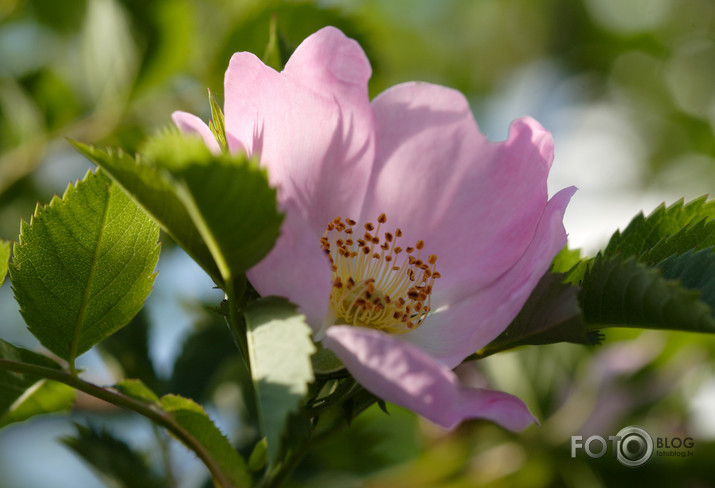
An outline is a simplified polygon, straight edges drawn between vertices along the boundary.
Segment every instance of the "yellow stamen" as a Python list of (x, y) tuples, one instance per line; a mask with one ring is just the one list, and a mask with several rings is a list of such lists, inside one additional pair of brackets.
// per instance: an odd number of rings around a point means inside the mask
[[(429, 254), (426, 264), (420, 257), (425, 244), (421, 239), (412, 247), (407, 247), (401, 261), (398, 257), (403, 249), (397, 245), (397, 239), (403, 235), (399, 227), (392, 232), (380, 234), (381, 226), (388, 221), (384, 213), (377, 217), (377, 228), (370, 222), (363, 224), (365, 231), (362, 239), (352, 239), (353, 229), (357, 224), (355, 220), (337, 217), (329, 224), (319, 242), (331, 261), (333, 273), (333, 286), (331, 292), (331, 307), (341, 323), (373, 328), (395, 334), (404, 333), (419, 327), (430, 312), (430, 297), (435, 280), (441, 276), (435, 268), (437, 255)], [(417, 256), (412, 255), (416, 248)]]

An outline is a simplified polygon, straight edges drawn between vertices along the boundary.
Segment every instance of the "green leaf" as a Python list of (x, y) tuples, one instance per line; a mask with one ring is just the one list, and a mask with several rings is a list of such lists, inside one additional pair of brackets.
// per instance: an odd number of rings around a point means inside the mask
[[(251, 479), (244, 460), (233, 448), (228, 440), (210, 419), (202, 407), (191, 400), (175, 395), (166, 395), (161, 398), (162, 409), (169, 414), (174, 420), (179, 425), (198, 441), (216, 463), (227, 480), (235, 487), (251, 486)], [(218, 481), (214, 480), (217, 486), (222, 486)]]
[(279, 72), (283, 70), (287, 58), (285, 54), (286, 49), (284, 43), (280, 38), (278, 28), (277, 16), (275, 13), (271, 18), (269, 24), (269, 40), (266, 46), (262, 59), (263, 63), (268, 66)]
[(669, 257), (690, 250), (702, 249), (708, 247), (715, 246), (715, 218), (709, 219), (704, 218), (696, 222), (687, 224), (675, 233), (660, 240), (657, 244), (647, 251), (641, 256), (640, 260), (649, 264), (656, 264)]
[(250, 364), (256, 392), (261, 430), (267, 439), (269, 466), (275, 465), (279, 457), (288, 415), (295, 410), (307, 392), (307, 385), (314, 380), (310, 356), (316, 351), (311, 339), (311, 329), (293, 305), (283, 299), (275, 297), (266, 297), (250, 303), (244, 311), (246, 321)]
[(208, 90), (211, 113), (211, 119), (209, 122), (209, 127), (219, 145), (220, 149), (224, 152), (228, 152), (229, 149), (225, 133), (225, 119), (222, 111), (211, 91)]
[(10, 256), (10, 243), (0, 239), (0, 286), (2, 285), (5, 279), (8, 269), (8, 264)]
[(113, 386), (116, 390), (136, 400), (151, 404), (159, 404), (160, 401), (157, 395), (140, 380), (136, 379), (124, 379)]
[(247, 159), (243, 154), (228, 154), (212, 155), (200, 138), (183, 136), (176, 133), (166, 133), (152, 140), (143, 148), (146, 159), (157, 167), (165, 169), (173, 181), (173, 188), (210, 251), (225, 283), (240, 275), (263, 258), (269, 252), (279, 235), (282, 218), (277, 207), (275, 190), (269, 186), (266, 173), (255, 161)]
[(597, 333), (588, 330), (582, 316), (578, 300), (579, 287), (563, 282), (563, 274), (549, 272), (543, 276), (531, 294), (521, 311), (504, 332), (477, 354), (480, 358), (493, 353), (521, 345), (534, 345), (567, 342), (592, 345), (599, 342), (599, 337)]
[(581, 259), (581, 253), (579, 249), (572, 250), (565, 246), (554, 258), (551, 268), (551, 271), (557, 273), (565, 273), (570, 270), (576, 265), (578, 264)]
[[(0, 369), (0, 427), (16, 422), (25, 420), (36, 415), (69, 410), (74, 400), (74, 390), (68, 386), (34, 376)], [(27, 363), (50, 368), (62, 371), (60, 365), (48, 357), (33, 352), (13, 345), (0, 339), (0, 359), (11, 361)]]
[(673, 280), (678, 279), (682, 286), (689, 289), (700, 290), (700, 301), (704, 302), (710, 307), (711, 315), (715, 316), (715, 246), (697, 251), (689, 251), (677, 256), (673, 255), (658, 264), (658, 267), (662, 269), (664, 278)]
[(261, 470), (265, 467), (267, 459), (267, 443), (265, 437), (255, 444), (254, 449), (253, 449), (249, 458), (248, 465), (248, 469), (252, 472), (256, 472)]
[(149, 466), (146, 459), (138, 453), (132, 450), (127, 444), (104, 429), (100, 430), (92, 426), (86, 427), (75, 423), (77, 431), (76, 436), (69, 436), (61, 439), (63, 443), (74, 451), (99, 473), (108, 486), (130, 488), (160, 488), (169, 486), (167, 480), (157, 475)]
[(23, 316), (30, 330), (45, 347), (74, 366), (75, 358), (128, 323), (141, 308), (152, 286), (159, 249), (157, 242), (159, 229), (110, 179), (100, 173), (88, 172), (84, 180), (69, 186), (62, 199), (55, 197), (48, 206), (37, 208), (30, 224), (22, 222), (20, 240), (15, 246), (10, 272), (13, 288)]
[[(650, 268), (633, 258), (625, 258), (621, 256), (607, 257), (599, 255), (593, 261), (583, 280), (580, 298), (584, 316), (591, 329), (610, 327), (631, 327), (702, 332), (715, 332), (715, 320), (708, 305), (699, 299), (701, 295), (699, 290), (685, 288), (678, 280), (668, 279), (658, 267)], [(677, 276), (681, 271), (675, 271), (677, 264), (685, 264), (688, 259), (673, 261), (673, 268), (668, 270), (667, 276)], [(684, 275), (691, 276), (690, 272), (683, 271)], [(692, 265), (695, 261), (687, 263)]]
[(109, 174), (115, 182), (121, 186), (133, 200), (143, 208), (169, 235), (181, 247), (205, 270), (217, 284), (221, 284), (221, 276), (209, 250), (183, 204), (178, 197), (175, 190), (160, 170), (119, 150), (109, 149), (105, 151), (93, 146), (87, 145), (74, 141), (70, 141), (78, 151)]
[[(698, 229), (697, 234), (686, 236), (682, 235), (675, 239), (670, 238), (681, 231), (686, 226), (695, 224), (703, 219), (708, 220), (715, 219), (715, 200), (706, 202), (707, 196), (702, 196), (686, 204), (681, 200), (666, 208), (663, 203), (646, 218), (642, 213), (635, 217), (623, 231), (616, 232), (611, 238), (603, 253), (605, 257), (613, 256), (619, 253), (626, 257), (633, 256), (640, 256), (646, 253), (653, 253), (649, 260), (655, 259), (669, 252), (683, 252), (691, 249), (692, 238), (703, 231)], [(689, 246), (684, 248), (679, 246)]]

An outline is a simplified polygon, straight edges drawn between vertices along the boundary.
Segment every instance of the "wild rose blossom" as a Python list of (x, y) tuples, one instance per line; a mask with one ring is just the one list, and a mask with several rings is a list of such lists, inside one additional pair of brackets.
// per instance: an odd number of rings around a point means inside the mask
[[(468, 418), (487, 418), (511, 430), (521, 430), (535, 420), (524, 403), (509, 394), (462, 386), (451, 369), (499, 335), (514, 318), (567, 238), (561, 219), (574, 188), (564, 189), (548, 200), (546, 181), (553, 155), (552, 136), (534, 120), (525, 117), (512, 123), (507, 141), (492, 144), (480, 133), (464, 96), (450, 88), (412, 81), (389, 88), (370, 102), (366, 88), (372, 69), (360, 46), (337, 29), (328, 26), (307, 38), (296, 50), (280, 74), (248, 52), (235, 53), (225, 75), (225, 126), (229, 150), (258, 154), (278, 192), (279, 205), (286, 215), (281, 237), (267, 257), (249, 272), (249, 279), (260, 294), (284, 296), (300, 307), (314, 331), (314, 337), (337, 355), (354, 377), (366, 388), (383, 399), (405, 407), (448, 429)], [(183, 132), (200, 134), (213, 151), (220, 150), (207, 125), (194, 115), (177, 111), (172, 118)]]

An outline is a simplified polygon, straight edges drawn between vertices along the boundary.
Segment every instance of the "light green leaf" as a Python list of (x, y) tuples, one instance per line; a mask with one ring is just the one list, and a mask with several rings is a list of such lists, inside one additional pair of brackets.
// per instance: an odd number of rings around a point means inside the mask
[(171, 185), (160, 170), (119, 150), (102, 150), (96, 147), (73, 141), (70, 141), (78, 151), (109, 174), (115, 182), (119, 184), (135, 202), (154, 218), (176, 243), (184, 249), (212, 278), (218, 284), (222, 283), (220, 273), (206, 245), (183, 204), (179, 199)]
[(581, 259), (581, 253), (579, 249), (570, 249), (566, 245), (554, 258), (552, 262), (551, 271), (557, 273), (565, 273), (573, 268)]
[[(666, 208), (663, 204), (653, 211), (647, 218), (642, 213), (635, 217), (623, 231), (616, 232), (611, 238), (604, 252), (604, 256), (613, 256), (619, 253), (625, 257), (642, 255), (649, 252), (655, 253), (651, 259), (657, 259), (656, 255), (664, 257), (666, 247), (671, 252), (684, 252), (690, 249), (692, 238), (684, 239), (682, 245), (689, 247), (674, 246), (678, 241), (670, 238), (687, 226), (695, 224), (703, 219), (708, 220), (715, 219), (715, 200), (706, 201), (707, 196), (702, 196), (686, 204), (681, 200)], [(650, 250), (658, 247), (662, 248), (658, 252)], [(667, 240), (671, 241), (666, 246)]]
[[(706, 332), (715, 333), (715, 320), (707, 304), (700, 300), (701, 292), (697, 290), (685, 288), (678, 280), (668, 279), (659, 267), (650, 268), (633, 258), (624, 258), (620, 256), (606, 257), (599, 255), (593, 261), (582, 282), (582, 289), (579, 295), (584, 316), (591, 329), (610, 327), (629, 327)], [(680, 272), (674, 271), (675, 267), (666, 274), (670, 276), (677, 276)], [(678, 261), (672, 264), (684, 264), (686, 261)]]
[(225, 128), (224, 115), (218, 103), (209, 89), (209, 100), (211, 112), (211, 119), (209, 122), (209, 127), (219, 145), (220, 149), (224, 152), (229, 152), (228, 144), (226, 139)]
[[(251, 480), (244, 460), (233, 448), (228, 440), (220, 431), (208, 416), (201, 406), (189, 399), (174, 395), (166, 395), (161, 398), (162, 409), (171, 416), (173, 420), (197, 440), (217, 464), (221, 472), (227, 480), (234, 487), (250, 486)], [(213, 480), (217, 486), (224, 486), (217, 480)]]
[(5, 279), (8, 269), (8, 264), (10, 256), (10, 243), (0, 239), (0, 286), (2, 285)]
[[(61, 411), (69, 410), (74, 400), (74, 390), (68, 386), (34, 376), (0, 369), (0, 427), (16, 422), (25, 420), (36, 415)], [(15, 346), (0, 339), (0, 359), (31, 364), (61, 370), (61, 366), (48, 357)]]
[(314, 380), (310, 357), (316, 351), (311, 339), (311, 329), (293, 305), (283, 299), (275, 297), (266, 297), (250, 303), (244, 312), (246, 321), (250, 364), (256, 392), (261, 430), (267, 439), (268, 457), (269, 466), (275, 464), (280, 454), (288, 415), (295, 410), (307, 392), (307, 385)]
[(160, 403), (159, 397), (140, 380), (136, 379), (124, 379), (114, 385), (114, 388), (120, 392), (136, 400), (151, 404), (156, 404)]
[(19, 242), (15, 247), (10, 273), (13, 288), (23, 316), (31, 332), (52, 352), (69, 362), (72, 370), (76, 357), (128, 323), (141, 308), (152, 286), (159, 249), (157, 243), (159, 228), (109, 178), (100, 173), (88, 172), (84, 180), (69, 186), (62, 199), (55, 197), (48, 206), (38, 206), (30, 224), (23, 222)]
[(186, 137), (176, 133), (167, 133), (151, 140), (142, 150), (147, 160), (157, 167), (165, 169), (172, 179), (176, 193), (210, 251), (225, 282), (240, 275), (263, 258), (271, 249), (280, 232), (282, 217), (277, 208), (276, 191), (268, 185), (267, 175), (255, 161), (247, 159), (243, 154), (228, 154), (212, 155), (200, 138)]

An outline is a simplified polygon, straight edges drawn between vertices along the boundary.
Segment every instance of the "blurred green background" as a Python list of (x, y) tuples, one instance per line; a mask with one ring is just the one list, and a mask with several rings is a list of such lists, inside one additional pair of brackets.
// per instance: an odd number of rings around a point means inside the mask
[[(247, 50), (263, 55), (273, 15), (288, 51), (321, 26), (335, 25), (360, 42), (372, 62), (371, 95), (402, 81), (423, 80), (458, 88), (468, 97), (481, 130), (494, 140), (505, 139), (511, 119), (531, 114), (555, 135), (556, 157), (550, 181), (551, 192), (575, 183), (579, 189), (564, 219), (571, 244), (593, 255), (617, 227), (624, 227), (635, 213), (684, 197), (690, 199), (715, 190), (715, 3), (711, 0), (330, 0), (318, 1), (164, 0), (0, 0), (0, 239), (17, 240), (20, 219), (30, 217), (37, 202), (46, 203), (91, 166), (63, 138), (133, 150), (148, 135), (169, 124), (172, 110), (187, 110), (208, 119), (207, 87), (221, 99), (223, 73), (233, 52)], [(502, 389), (523, 398), (542, 422), (518, 435), (475, 420), (447, 434), (393, 405), (388, 416), (374, 408), (309, 456), (297, 472), (292, 486), (319, 487), (627, 486), (636, 483), (657, 486), (707, 487), (715, 481), (715, 338), (683, 333), (608, 331), (604, 345), (593, 348), (565, 345), (529, 348), (489, 358), (459, 370), (466, 382)], [(228, 333), (204, 304), (216, 305), (221, 297), (202, 273), (165, 236), (156, 286), (144, 313), (119, 336), (83, 358), (87, 377), (106, 385), (123, 376), (139, 377), (158, 390), (179, 392), (208, 404), (212, 415), (241, 450), (249, 450), (256, 434), (240, 427), (252, 415), (241, 395)], [(206, 473), (190, 455), (140, 419), (81, 398), (72, 416), (40, 418), (0, 431), (0, 488), (105, 486), (108, 471), (124, 460), (137, 482), (110, 486), (202, 486)], [(626, 468), (609, 456), (592, 460), (582, 452), (571, 459), (570, 436), (613, 435), (627, 425), (641, 425), (655, 437), (694, 437), (693, 457), (681, 458), (653, 457), (644, 467)], [(17, 344), (38, 346), (21, 322), (8, 282), (0, 290), (0, 336)], [(89, 417), (95, 430), (81, 430), (77, 457), (56, 438), (78, 434), (73, 421), (86, 425)], [(116, 438), (113, 444), (96, 442), (104, 435)]]

